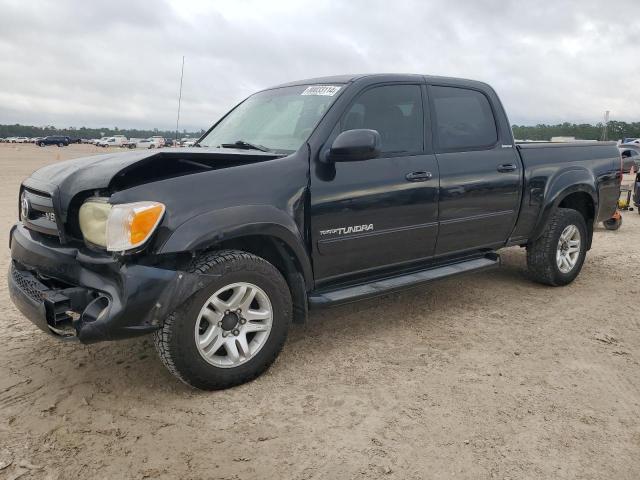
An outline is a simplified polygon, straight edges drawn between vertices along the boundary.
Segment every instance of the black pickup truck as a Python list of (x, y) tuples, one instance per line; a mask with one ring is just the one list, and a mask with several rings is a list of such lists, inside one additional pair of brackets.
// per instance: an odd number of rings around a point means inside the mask
[(60, 147), (68, 146), (71, 142), (69, 137), (61, 136), (47, 136), (37, 140), (36, 144), (41, 147), (52, 145), (56, 145)]
[(282, 348), (291, 322), (304, 322), (310, 309), (381, 295), (453, 275), (499, 266), (498, 249), (510, 246), (526, 247), (529, 273), (534, 280), (554, 287), (570, 283), (578, 274), (591, 244), (594, 225), (614, 214), (621, 180), (621, 156), (613, 142), (516, 144), (499, 98), (490, 86), (476, 81), (417, 75), (385, 74), (329, 77), (290, 83), (256, 93), (232, 109), (197, 141), (195, 148), (109, 154), (57, 163), (40, 169), (22, 183), (19, 200), (20, 221), (11, 229), (10, 295), (20, 311), (41, 329), (62, 339), (76, 339), (87, 343), (153, 333), (159, 355), (170, 371), (189, 385), (204, 389), (224, 388), (250, 380), (268, 368)]

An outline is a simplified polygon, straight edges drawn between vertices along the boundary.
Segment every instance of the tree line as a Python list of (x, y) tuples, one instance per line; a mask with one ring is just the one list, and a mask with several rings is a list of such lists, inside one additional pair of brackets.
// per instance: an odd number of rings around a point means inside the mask
[[(561, 124), (554, 125), (540, 124), (533, 126), (513, 125), (513, 132), (516, 139), (521, 140), (549, 140), (553, 137), (564, 136), (572, 137), (583, 140), (601, 140), (603, 132), (603, 123), (593, 124), (578, 124), (565, 122)], [(620, 140), (626, 138), (640, 138), (640, 122), (634, 122), (630, 123), (618, 121), (610, 121), (607, 125), (607, 140)]]
[[(153, 136), (161, 136), (167, 138), (176, 138), (176, 131), (153, 129), (120, 129), (116, 127), (112, 128), (92, 128), (84, 127), (76, 128), (72, 127), (64, 128), (59, 128), (52, 126), (45, 126), (41, 127), (26, 125), (15, 124), (13, 125), (0, 125), (0, 138), (15, 137), (21, 136), (28, 137), (43, 137), (51, 135), (60, 135), (75, 138), (91, 139), (96, 138), (107, 137), (115, 135), (123, 135), (129, 138), (147, 138)], [(177, 135), (181, 138), (190, 137), (199, 137), (206, 131), (202, 130), (190, 132), (184, 130)]]
[[(50, 135), (60, 135), (84, 139), (100, 138), (104, 136), (123, 135), (129, 138), (145, 138), (153, 136), (162, 136), (166, 138), (175, 138), (177, 132), (168, 130), (150, 129), (146, 130), (136, 129), (102, 128), (75, 127), (61, 128), (50, 126), (41, 127), (16, 124), (12, 125), (0, 125), (0, 138), (19, 136), (32, 137), (42, 137)], [(516, 139), (523, 140), (549, 140), (553, 137), (562, 136), (567, 136), (585, 140), (602, 140), (603, 124), (578, 124), (565, 122), (561, 124), (554, 125), (540, 124), (533, 126), (513, 125), (513, 132)], [(617, 140), (630, 137), (635, 138), (640, 138), (640, 122), (634, 122), (630, 123), (617, 121), (609, 121), (607, 129), (608, 139)], [(202, 129), (198, 131), (188, 132), (184, 130), (179, 133), (179, 137), (199, 137), (206, 131)]]

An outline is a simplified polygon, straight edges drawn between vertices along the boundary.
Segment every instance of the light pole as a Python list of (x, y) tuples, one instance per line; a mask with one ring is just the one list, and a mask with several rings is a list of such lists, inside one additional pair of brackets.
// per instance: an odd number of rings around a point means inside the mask
[(184, 62), (185, 58), (183, 55), (182, 60), (181, 74), (180, 81), (179, 97), (178, 104), (177, 116), (176, 127), (176, 145), (178, 142), (179, 125), (180, 115), (181, 102), (182, 90), (183, 81), (184, 67)]
[(605, 113), (604, 117), (604, 121), (601, 140), (603, 141), (607, 141), (608, 139), (608, 127), (610, 112), (608, 109)]

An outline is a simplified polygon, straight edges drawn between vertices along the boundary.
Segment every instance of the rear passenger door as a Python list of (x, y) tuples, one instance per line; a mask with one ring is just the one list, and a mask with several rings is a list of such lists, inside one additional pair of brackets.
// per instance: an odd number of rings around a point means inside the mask
[[(436, 248), (437, 256), (481, 248), (497, 248), (505, 243), (515, 224), (519, 210), (522, 175), (522, 165), (514, 145), (506, 119), (485, 92), (476, 89), (442, 85), (429, 85), (429, 95), (432, 117), (434, 142), (440, 175), (439, 218), (439, 230)], [(498, 110), (503, 117), (495, 115)]]

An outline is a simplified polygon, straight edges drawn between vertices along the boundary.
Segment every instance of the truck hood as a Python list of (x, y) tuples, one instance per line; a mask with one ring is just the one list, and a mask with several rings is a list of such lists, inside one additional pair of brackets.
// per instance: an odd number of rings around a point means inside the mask
[(167, 150), (150, 150), (130, 152), (121, 152), (80, 158), (51, 164), (36, 171), (24, 183), (25, 187), (46, 193), (53, 197), (56, 209), (65, 221), (69, 203), (75, 196), (83, 192), (92, 192), (99, 191), (103, 194), (111, 194), (138, 185), (174, 177), (256, 163), (282, 157), (283, 155), (253, 150), (206, 148), (184, 148)]

